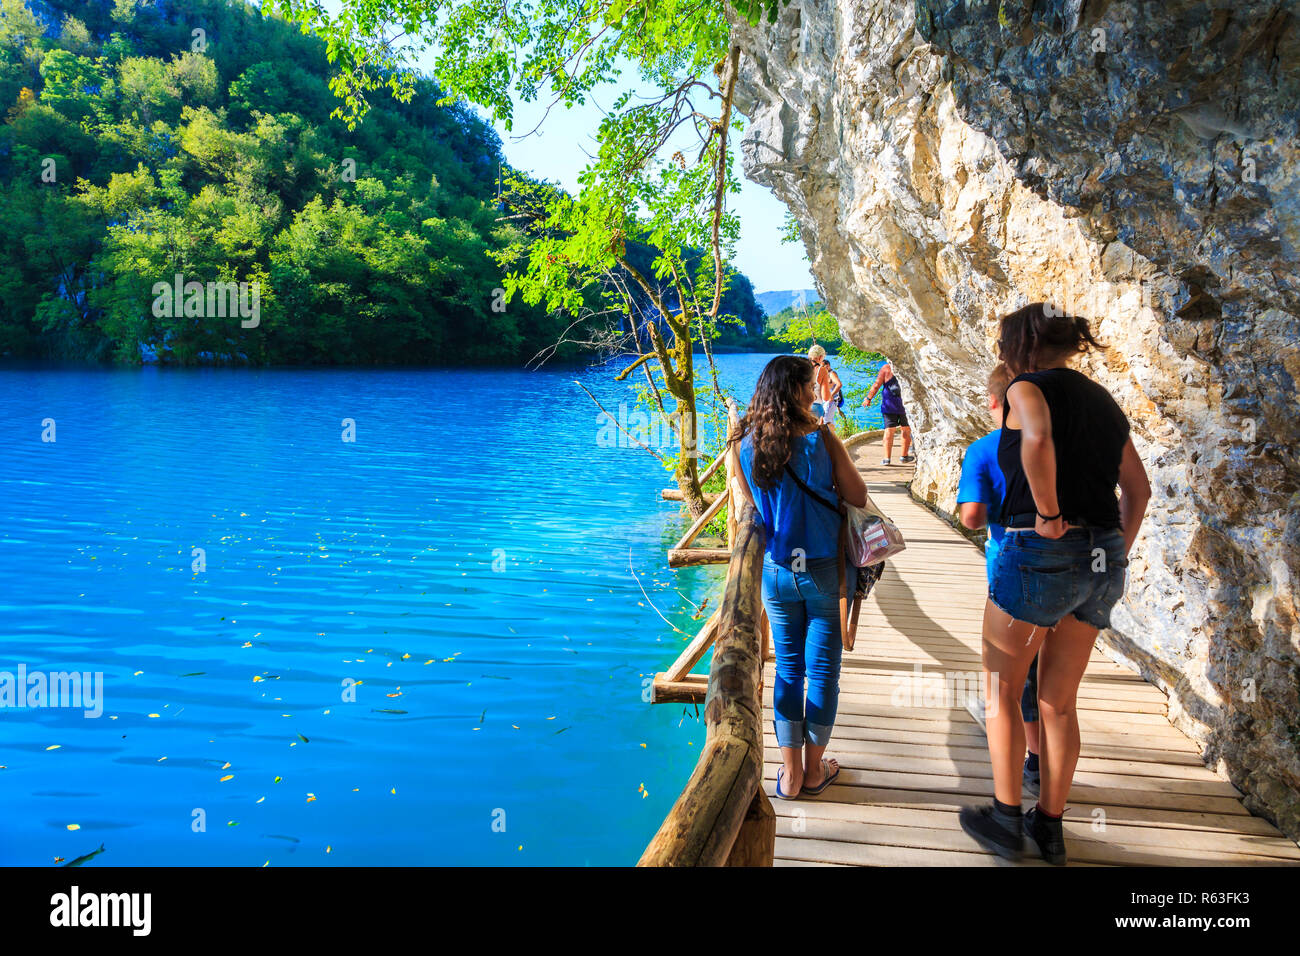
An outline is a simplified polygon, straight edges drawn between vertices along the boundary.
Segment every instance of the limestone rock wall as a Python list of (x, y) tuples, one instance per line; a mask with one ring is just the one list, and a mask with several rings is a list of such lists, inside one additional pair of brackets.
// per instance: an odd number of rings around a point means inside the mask
[(746, 176), (773, 189), (797, 216), (819, 290), (854, 344), (881, 350), (895, 361), (920, 447), (915, 493), (951, 513), (962, 449), (989, 428), (982, 395), (1000, 315), (1030, 301), (1051, 300), (1089, 318), (1108, 349), (1082, 367), (1112, 390), (1128, 415), (1154, 487), (1150, 510), (1132, 557), (1128, 592), (1104, 644), (1168, 693), (1172, 718), (1203, 745), (1206, 759), (1247, 793), (1248, 804), (1300, 839), (1300, 633), (1293, 590), (1300, 575), (1300, 395), (1300, 276), (1300, 29), (1294, 3), (1004, 1), (792, 0), (775, 23), (751, 27), (729, 13), (742, 54), (736, 106), (750, 120), (740, 148)]

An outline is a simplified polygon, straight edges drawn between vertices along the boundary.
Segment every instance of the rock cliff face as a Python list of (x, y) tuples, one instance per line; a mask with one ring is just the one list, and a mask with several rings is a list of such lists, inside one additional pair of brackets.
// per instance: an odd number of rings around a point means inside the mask
[(1300, 275), (1300, 24), (1295, 3), (1137, 2), (888, 0), (793, 0), (774, 23), (752, 27), (732, 15), (733, 35), (742, 50), (737, 106), (750, 121), (741, 146), (745, 175), (770, 187), (798, 218), (819, 290), (850, 341), (893, 358), (919, 441), (915, 494), (951, 513), (962, 449), (989, 428), (982, 395), (1000, 315), (1030, 301), (1050, 300), (1088, 318), (1108, 349), (1081, 366), (1120, 399), (1153, 483), (1153, 500), (1132, 557), (1128, 593), (1103, 644), (1168, 692), (1172, 719), (1203, 745), (1206, 759), (1246, 792), (1248, 805), (1300, 839), (1300, 635), (1295, 596), (1300, 577), (1300, 412)]

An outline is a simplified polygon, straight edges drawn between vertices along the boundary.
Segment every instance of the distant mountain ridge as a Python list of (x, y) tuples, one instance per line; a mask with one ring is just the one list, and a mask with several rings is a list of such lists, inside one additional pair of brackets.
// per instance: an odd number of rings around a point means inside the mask
[(756, 294), (755, 298), (769, 316), (773, 315), (792, 305), (802, 296), (804, 305), (809, 306), (821, 300), (819, 294), (813, 289), (785, 290), (770, 291)]

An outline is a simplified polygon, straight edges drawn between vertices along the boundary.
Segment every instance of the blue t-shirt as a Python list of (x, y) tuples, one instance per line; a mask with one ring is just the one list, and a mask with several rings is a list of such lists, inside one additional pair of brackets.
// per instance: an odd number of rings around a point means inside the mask
[[(753, 458), (752, 435), (746, 435), (739, 448), (740, 465), (748, 484), (766, 533), (767, 552), (776, 564), (790, 568), (798, 550), (808, 560), (837, 556), (840, 515), (811, 497), (783, 470), (779, 484), (769, 490), (760, 489), (753, 480)], [(832, 504), (839, 501), (833, 483), (831, 458), (819, 429), (795, 441), (789, 466), (809, 487)]]
[(965, 454), (957, 495), (957, 503), (984, 503), (988, 509), (988, 539), (985, 546), (986, 566), (990, 583), (992, 582), (993, 568), (1006, 530), (1001, 523), (1001, 506), (1006, 490), (1005, 479), (998, 462), (999, 429), (972, 443)]

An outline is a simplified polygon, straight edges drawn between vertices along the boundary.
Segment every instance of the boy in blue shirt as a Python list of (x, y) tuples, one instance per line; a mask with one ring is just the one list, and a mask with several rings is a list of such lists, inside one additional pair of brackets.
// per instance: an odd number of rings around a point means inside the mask
[[(988, 409), (996, 430), (971, 444), (964, 458), (957, 496), (961, 523), (970, 530), (978, 530), (987, 524), (988, 533), (985, 549), (988, 582), (992, 585), (996, 561), (1006, 530), (1000, 522), (1000, 508), (1005, 492), (1005, 480), (998, 463), (998, 447), (1002, 423), (1004, 397), (1012, 377), (1005, 365), (1000, 363), (990, 375), (987, 382)], [(1039, 734), (1037, 699), (1037, 656), (1030, 667), (1022, 695), (1021, 704), (1028, 753), (1024, 771), (1024, 786), (1031, 795), (1038, 795), (1040, 778), (1038, 762)], [(983, 725), (982, 702), (978, 702), (979, 712), (972, 710), (973, 715)]]

